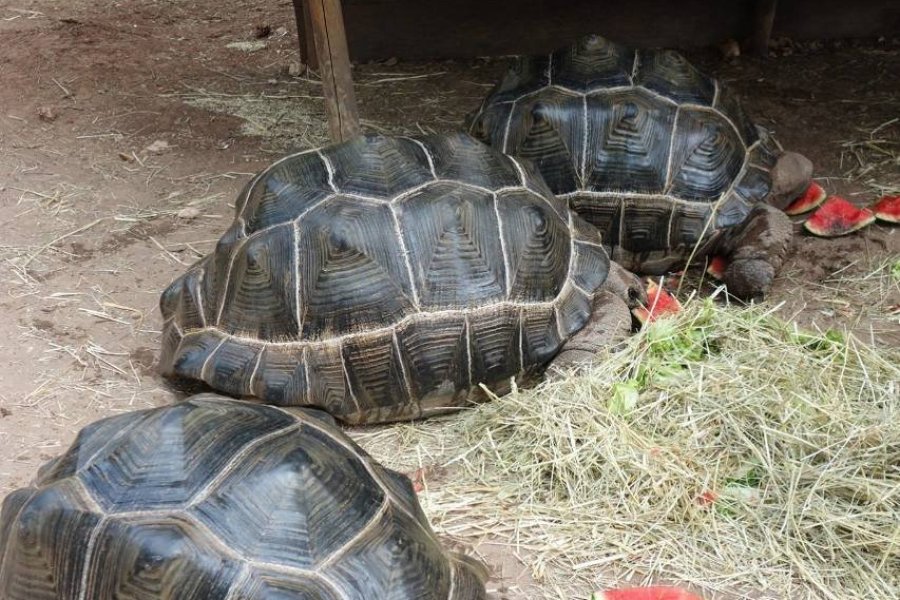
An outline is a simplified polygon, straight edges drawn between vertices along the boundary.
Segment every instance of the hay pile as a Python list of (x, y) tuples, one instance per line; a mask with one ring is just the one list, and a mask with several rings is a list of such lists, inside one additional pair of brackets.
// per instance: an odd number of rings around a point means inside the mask
[(189, 94), (181, 94), (183, 101), (188, 105), (208, 111), (236, 116), (242, 119), (241, 134), (247, 136), (258, 136), (273, 140), (279, 147), (293, 151), (325, 145), (329, 143), (323, 100), (321, 97), (281, 93), (270, 95), (260, 93), (252, 94), (227, 94), (198, 90)]
[(427, 466), (422, 502), (437, 530), (471, 544), (488, 537), (512, 543), (524, 554), (534, 575), (557, 597), (582, 598), (609, 583), (656, 581), (693, 584), (713, 597), (793, 598), (900, 598), (900, 350), (876, 350), (836, 333), (813, 335), (800, 332), (761, 308), (729, 309), (694, 300), (678, 318), (659, 322), (630, 339), (623, 350), (602, 356), (591, 370), (557, 377), (531, 390), (520, 390), (456, 417), (359, 434), (358, 440), (381, 461), (406, 473)]

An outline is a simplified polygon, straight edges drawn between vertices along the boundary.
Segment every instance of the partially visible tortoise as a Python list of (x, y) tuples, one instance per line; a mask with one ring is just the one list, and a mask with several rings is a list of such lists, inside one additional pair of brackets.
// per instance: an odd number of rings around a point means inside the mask
[(627, 269), (640, 273), (661, 274), (692, 256), (723, 255), (730, 262), (724, 278), (731, 292), (743, 296), (758, 296), (766, 291), (783, 259), (792, 232), (790, 221), (779, 211), (805, 190), (811, 179), (811, 163), (800, 155), (785, 152), (770, 134), (749, 120), (734, 95), (718, 81), (705, 76), (674, 50), (632, 50), (598, 36), (589, 36), (548, 56), (522, 58), (469, 118), (469, 132), (505, 153), (533, 161), (553, 192), (600, 230), (611, 257)]
[(174, 406), (132, 412), (98, 421), (84, 428), (66, 453), (41, 468), (33, 486), (15, 491), (4, 500), (0, 520), (0, 599), (14, 600), (484, 600), (483, 569), (473, 561), (443, 550), (421, 509), (409, 479), (379, 465), (335, 426), (333, 419), (319, 411), (304, 409), (287, 410), (202, 394)]
[(288, 156), (262, 171), (247, 185), (237, 201), (235, 221), (211, 254), (200, 260), (161, 295), (164, 324), (161, 369), (165, 375), (198, 380), (230, 395), (254, 397), (271, 404), (317, 406), (348, 423), (380, 422), (421, 417), (463, 406), (482, 395), (479, 383), (502, 393), (512, 378), (535, 372), (560, 353), (560, 362), (587, 357), (593, 348), (609, 341), (611, 331), (631, 326), (627, 304), (642, 297), (638, 279), (611, 264), (597, 231), (555, 198), (529, 165), (508, 157), (463, 134), (416, 139), (369, 136), (323, 149)]

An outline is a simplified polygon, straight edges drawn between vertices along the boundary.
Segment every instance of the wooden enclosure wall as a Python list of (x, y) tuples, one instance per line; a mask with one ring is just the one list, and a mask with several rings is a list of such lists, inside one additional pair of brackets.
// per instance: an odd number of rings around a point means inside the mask
[[(396, 56), (412, 59), (462, 57), (546, 52), (583, 34), (596, 33), (636, 46), (664, 46), (683, 47), (714, 44), (730, 37), (742, 41), (751, 34), (754, 0), (350, 0), (342, 0), (351, 58), (360, 61)], [(773, 33), (801, 39), (900, 34), (900, 0), (779, 0)]]

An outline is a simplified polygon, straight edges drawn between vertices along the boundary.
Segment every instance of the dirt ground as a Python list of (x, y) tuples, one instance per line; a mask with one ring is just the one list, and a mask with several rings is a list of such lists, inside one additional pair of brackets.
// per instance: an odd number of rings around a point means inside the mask
[[(0, 365), (0, 497), (29, 481), (39, 464), (63, 450), (83, 425), (114, 413), (170, 403), (182, 397), (154, 372), (160, 325), (157, 303), (161, 290), (189, 264), (211, 249), (231, 218), (234, 197), (250, 175), (287, 150), (325, 143), (321, 89), (315, 77), (299, 68), (291, 2), (181, 1), (133, 0), (129, 2), (1, 0), (0, 9)], [(691, 58), (738, 90), (756, 120), (775, 130), (783, 145), (814, 160), (817, 179), (830, 191), (864, 204), (886, 191), (900, 191), (900, 43), (896, 40), (865, 41), (784, 46), (768, 60), (744, 57), (724, 62), (714, 50), (689, 53)], [(799, 225), (788, 261), (769, 301), (804, 327), (847, 329), (876, 344), (900, 344), (900, 228), (876, 225), (837, 241), (804, 236)], [(506, 69), (504, 59), (427, 63), (388, 62), (355, 66), (361, 114), (367, 130), (392, 133), (452, 131)], [(259, 26), (270, 26), (270, 35), (258, 40)]]

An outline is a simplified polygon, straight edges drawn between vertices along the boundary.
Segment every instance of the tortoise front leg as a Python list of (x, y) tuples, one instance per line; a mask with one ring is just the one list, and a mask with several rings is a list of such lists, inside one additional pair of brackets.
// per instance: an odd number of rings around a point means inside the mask
[(567, 341), (550, 364), (551, 367), (563, 368), (590, 363), (598, 352), (624, 340), (631, 331), (632, 323), (631, 309), (646, 302), (646, 292), (638, 277), (612, 261), (607, 279), (594, 298), (592, 312), (587, 324)]
[(749, 299), (760, 299), (769, 291), (776, 274), (782, 266), (793, 232), (791, 220), (780, 210), (765, 204), (758, 204), (750, 213), (742, 224), (724, 231), (713, 254), (723, 256), (728, 263), (723, 279), (730, 293), (738, 297)]

